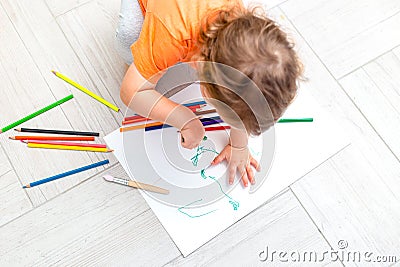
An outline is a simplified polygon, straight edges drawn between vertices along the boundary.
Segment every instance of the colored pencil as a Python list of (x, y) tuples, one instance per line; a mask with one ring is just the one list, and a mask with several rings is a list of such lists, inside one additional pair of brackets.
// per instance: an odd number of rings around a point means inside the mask
[(85, 166), (72, 170), (56, 175), (40, 180), (33, 182), (27, 185), (23, 186), (23, 188), (29, 188), (42, 184), (55, 180), (68, 176), (81, 172), (98, 167), (109, 163), (109, 160), (105, 160), (96, 163)]
[[(203, 126), (211, 125), (223, 122), (219, 117), (215, 117), (211, 118), (203, 118), (199, 120), (202, 122)], [(167, 124), (163, 124), (161, 125), (160, 125), (148, 127), (145, 128), (145, 131), (159, 130), (160, 129), (173, 127)]]
[(207, 105), (207, 102), (205, 101), (195, 101), (197, 102), (186, 103), (181, 105), (188, 107), (198, 105)]
[(147, 127), (158, 126), (163, 125), (163, 123), (161, 122), (153, 122), (155, 123), (142, 124), (128, 127), (122, 128), (120, 128), (120, 132), (132, 131), (133, 130), (142, 129)]
[[(122, 125), (126, 125), (140, 122), (152, 120), (150, 118), (138, 117), (138, 118), (130, 120), (124, 120), (122, 123)], [(207, 114), (214, 113), (217, 111), (214, 109), (210, 110), (198, 111), (193, 112), (197, 115), (202, 115)]]
[(15, 136), (13, 137), (9, 137), (10, 139), (15, 140), (47, 140), (58, 141), (56, 140), (63, 141), (94, 141), (95, 138), (94, 137), (90, 137), (70, 136)]
[[(196, 102), (184, 104), (181, 105), (183, 105), (190, 108), (192, 107), (194, 109), (200, 108), (206, 106), (207, 103), (204, 101), (200, 101)], [(126, 117), (125, 116), (124, 121), (132, 120), (138, 118), (144, 118), (140, 115), (133, 115), (135, 116)]]
[(76, 135), (83, 136), (99, 136), (99, 133), (93, 132), (72, 131), (58, 130), (40, 129), (24, 128), (20, 128), (18, 129), (14, 129), (15, 131), (20, 132), (40, 133), (53, 134)]
[(28, 145), (29, 148), (40, 148), (49, 149), (68, 150), (82, 151), (97, 152), (103, 152), (108, 153), (106, 152), (111, 152), (114, 150), (110, 150), (106, 148), (87, 147), (81, 146), (73, 146), (59, 145), (45, 144), (41, 144), (29, 142)]
[(207, 114), (216, 113), (216, 109), (213, 109), (209, 110), (204, 110), (195, 112), (196, 115), (202, 115)]
[(151, 120), (150, 118), (146, 118), (143, 117), (139, 118), (130, 120), (126, 120), (122, 121), (122, 125), (126, 125), (140, 122)]
[(44, 144), (53, 145), (72, 146), (90, 147), (97, 148), (104, 148), (108, 147), (104, 144), (89, 144), (85, 143), (69, 142), (48, 141), (42, 141), (38, 140), (36, 141), (23, 141), (21, 142), (27, 143)]
[(53, 70), (52, 69), (53, 74), (54, 74), (61, 79), (80, 90), (93, 98), (103, 104), (107, 106), (113, 110), (117, 112), (119, 112), (119, 108), (101, 97), (95, 94), (86, 88), (74, 81), (62, 74)]
[(73, 96), (72, 94), (47, 106), (25, 117), (5, 127), (0, 130), (0, 134), (9, 130), (31, 119), (45, 112), (50, 110), (59, 105), (73, 98)]
[(214, 127), (206, 127), (204, 128), (206, 132), (207, 131), (213, 131), (222, 130), (226, 130), (232, 128), (229, 126), (218, 126)]
[[(141, 119), (146, 118), (140, 115), (133, 115), (135, 116), (126, 117), (122, 120), (125, 121), (130, 121), (138, 119)], [(196, 106), (189, 107), (187, 107), (193, 111), (191, 112), (195, 112), (200, 111), (200, 109), (205, 105), (194, 105)]]
[(144, 190), (158, 193), (165, 194), (169, 194), (169, 190), (164, 189), (153, 185), (142, 183), (126, 179), (115, 177), (114, 177), (110, 175), (104, 175), (103, 178), (107, 181), (116, 183)]
[(313, 122), (313, 118), (282, 118), (277, 121), (279, 123), (283, 123), (300, 122)]

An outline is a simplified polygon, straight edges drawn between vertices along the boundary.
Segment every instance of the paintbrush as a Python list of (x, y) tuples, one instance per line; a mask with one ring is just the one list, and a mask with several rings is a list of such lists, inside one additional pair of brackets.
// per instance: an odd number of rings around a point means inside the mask
[(138, 182), (122, 178), (114, 177), (110, 175), (104, 175), (103, 178), (107, 181), (116, 183), (132, 187), (148, 191), (164, 194), (169, 194), (169, 190), (168, 190), (158, 187), (151, 185)]

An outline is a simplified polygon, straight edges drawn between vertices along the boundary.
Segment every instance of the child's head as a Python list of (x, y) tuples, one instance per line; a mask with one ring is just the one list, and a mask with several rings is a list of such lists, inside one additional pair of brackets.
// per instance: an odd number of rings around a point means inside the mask
[[(293, 44), (288, 39), (287, 35), (270, 19), (256, 15), (254, 10), (250, 11), (237, 7), (215, 12), (206, 17), (200, 31), (199, 42), (199, 56), (195, 59), (221, 63), (237, 69), (251, 79), (261, 91), (268, 103), (272, 113), (272, 118), (268, 126), (269, 127), (280, 118), (285, 110), (294, 98), (297, 90), (297, 79), (302, 75), (302, 66), (293, 48)], [(260, 128), (249, 106), (239, 96), (241, 92), (235, 92), (235, 88), (228, 89), (211, 83), (201, 83), (208, 96), (224, 103), (235, 111), (242, 121), (246, 129), (251, 134), (258, 135), (267, 128)], [(200, 76), (207, 76), (212, 75), (212, 71), (199, 68)]]

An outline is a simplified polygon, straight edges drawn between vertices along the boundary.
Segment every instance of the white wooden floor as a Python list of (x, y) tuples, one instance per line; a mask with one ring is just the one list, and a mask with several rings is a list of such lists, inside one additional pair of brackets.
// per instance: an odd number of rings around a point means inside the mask
[[(113, 156), (93, 153), (29, 150), (20, 143), (8, 141), (11, 131), (0, 136), (0, 266), (65, 265), (148, 265), (266, 265), (257, 258), (265, 246), (280, 251), (325, 251), (338, 250), (338, 240), (345, 240), (348, 244), (347, 251), (371, 252), (375, 255), (395, 255), (400, 259), (400, 1), (396, 0), (319, 0), (266, 0), (270, 15), (286, 28), (297, 42), (309, 81), (301, 86), (311, 92), (321, 105), (340, 119), (342, 129), (350, 136), (352, 144), (288, 188), (279, 195), (225, 231), (188, 257), (184, 259), (163, 228), (138, 192), (132, 189), (104, 182), (98, 169), (27, 190), (20, 188), (24, 184), (60, 172), (108, 158), (112, 162), (104, 171), (120, 176), (127, 176)], [(124, 74), (124, 65), (113, 50), (113, 39), (120, 0), (0, 0), (0, 125), (5, 125), (14, 120), (73, 92), (76, 97), (71, 101), (25, 124), (25, 126), (100, 131), (102, 137), (117, 128), (122, 116), (98, 104), (54, 76), (50, 70), (58, 70), (122, 107), (119, 97), (119, 86)], [(394, 263), (358, 263), (337, 261), (318, 265), (341, 266), (394, 266)], [(274, 262), (274, 266), (295, 264)], [(311, 265), (305, 262), (296, 265)]]

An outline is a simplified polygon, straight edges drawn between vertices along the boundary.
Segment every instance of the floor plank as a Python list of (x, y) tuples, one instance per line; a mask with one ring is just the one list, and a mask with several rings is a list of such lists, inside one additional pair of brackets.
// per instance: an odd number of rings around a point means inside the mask
[[(17, 265), (46, 265), (61, 264), (66, 266), (83, 265), (97, 266), (102, 265), (124, 265), (134, 263), (139, 266), (144, 265), (160, 265), (177, 257), (179, 252), (137, 190), (127, 187), (107, 182), (98, 175), (41, 206), (6, 225), (0, 228), (0, 234), (2, 238), (0, 245), (0, 265), (4, 266)], [(117, 166), (105, 172), (118, 177), (127, 177), (121, 166)]]
[[(48, 85), (41, 75), (33, 59), (16, 32), (4, 11), (0, 8), (0, 23), (2, 27), (2, 33), (0, 39), (2, 46), (0, 50), (0, 78), (2, 82), (2, 96), (0, 100), (0, 124), (4, 126), (48, 105), (69, 94), (65, 91), (54, 96)], [(84, 152), (58, 151), (47, 151), (40, 149), (28, 149), (21, 142), (8, 140), (9, 136), (16, 134), (11, 130), (0, 135), (1, 144), (8, 156), (21, 182), (25, 184), (74, 168), (92, 163), (97, 157)], [(64, 179), (26, 190), (26, 191), (35, 207), (78, 183), (94, 173), (95, 169), (87, 172)], [(75, 105), (75, 98), (59, 106), (23, 124), (24, 127), (67, 129), (72, 127), (64, 114), (64, 110), (73, 110)]]
[(395, 192), (400, 191), (400, 166), (398, 161), (359, 110), (313, 52), (290, 24), (285, 15), (276, 10), (275, 17), (287, 28), (291, 29), (306, 67), (307, 82), (300, 84), (303, 88), (309, 90), (319, 103), (338, 118), (340, 127), (347, 133), (351, 141), (352, 145), (312, 172), (294, 184), (291, 188), (332, 247), (337, 246), (337, 242), (342, 239), (347, 240), (351, 249), (376, 252), (385, 255), (399, 249), (399, 223), (400, 219), (399, 206), (399, 197)]
[(0, 226), (5, 224), (33, 208), (32, 204), (29, 199), (25, 192), (24, 192), (16, 174), (13, 170), (11, 170), (3, 174), (0, 174), (0, 215)]
[[(29, 53), (33, 59), (40, 73), (54, 96), (61, 98), (73, 92), (75, 98), (74, 105), (65, 106), (63, 110), (71, 126), (67, 125), (61, 128), (72, 127), (76, 130), (84, 130), (100, 132), (101, 136), (98, 140), (103, 142), (102, 137), (114, 130), (118, 127), (118, 123), (121, 119), (121, 114), (117, 113), (75, 88), (55, 76), (50, 70), (59, 71), (107, 100), (113, 102), (111, 97), (101, 81), (97, 78), (88, 76), (86, 66), (82, 65), (81, 61), (71, 47), (67, 39), (45, 4), (43, 0), (32, 2), (25, 0), (19, 1), (3, 1), (3, 6), (8, 14), (12, 14), (10, 18), (25, 46), (29, 49)], [(112, 154), (97, 153), (90, 155), (93, 161), (100, 160), (107, 158), (114, 163), (116, 161)]]
[[(295, 250), (301, 254), (305, 252), (316, 252), (321, 260), (322, 252), (331, 250), (329, 246), (289, 189), (282, 194), (245, 217), (199, 249), (185, 258), (181, 256), (166, 265), (169, 266), (222, 266), (229, 262), (234, 263), (235, 266), (263, 266), (271, 264), (278, 266), (286, 264), (298, 266), (306, 266), (312, 264), (309, 262), (294, 262), (287, 256), (288, 262), (284, 262), (275, 256), (271, 256), (273, 251), (283, 251), (289, 254)], [(326, 261), (317, 263), (312, 262), (313, 266), (324, 266), (330, 262)], [(263, 251), (262, 257), (260, 261), (259, 255)]]
[(271, 9), (283, 3), (288, 0), (267, 0), (269, 1), (261, 0), (243, 0), (243, 2), (247, 7), (260, 6), (267, 10)]
[[(114, 44), (115, 30), (117, 25), (120, 0), (96, 0), (87, 3), (57, 18), (57, 21), (62, 29), (68, 40), (90, 76), (93, 80), (104, 85), (112, 99), (121, 109), (123, 114), (126, 112), (126, 108), (120, 98), (120, 86), (126, 70), (126, 65), (114, 49)], [(123, 117), (117, 117), (120, 121)]]
[(1, 142), (0, 145), (0, 176), (12, 170), (14, 170), (13, 169), (2, 147)]
[(54, 17), (56, 17), (68, 12), (69, 11), (86, 3), (93, 0), (66, 0), (62, 1), (54, 0), (45, 0), (47, 5)]
[(400, 141), (399, 137), (400, 127), (400, 58), (396, 57), (394, 53), (389, 52), (340, 80), (340, 83), (373, 127), (397, 157), (400, 160)]
[(348, 1), (344, 0), (330, 1), (314, 1), (310, 0), (302, 1), (289, 0), (280, 6), (313, 49), (336, 78), (341, 77), (400, 44), (400, 31), (397, 30), (400, 24), (400, 2), (395, 0), (385, 0), (381, 1), (365, 0)]
[(18, 179), (18, 177), (14, 171), (0, 143), (0, 209), (0, 226), (6, 223), (31, 209), (32, 205), (27, 195), (23, 190), (21, 184)]

